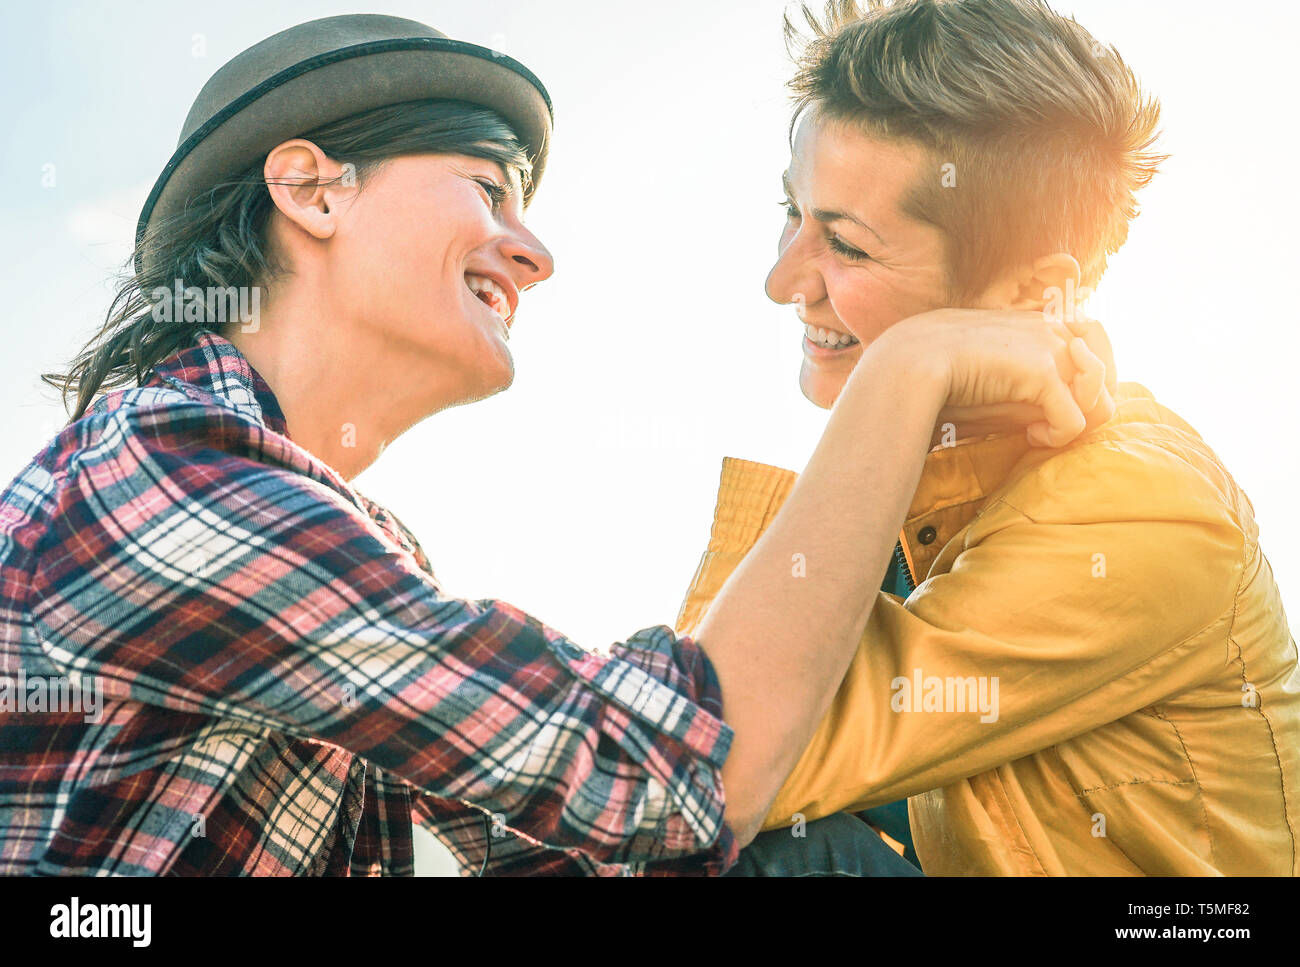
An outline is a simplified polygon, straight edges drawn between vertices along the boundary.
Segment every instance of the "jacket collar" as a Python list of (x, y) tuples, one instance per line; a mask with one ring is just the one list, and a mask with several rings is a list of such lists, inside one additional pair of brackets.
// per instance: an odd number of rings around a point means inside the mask
[(940, 445), (928, 454), (900, 536), (900, 541), (915, 583), (923, 581), (945, 544), (973, 519), (990, 494), (1002, 485), (1031, 448), (1023, 431), (959, 440), (948, 446)]
[[(921, 583), (947, 541), (973, 519), (985, 499), (1005, 481), (1030, 448), (1023, 432), (959, 440), (948, 446), (938, 446), (928, 454), (898, 539), (915, 585)], [(747, 553), (782, 507), (798, 476), (794, 471), (734, 457), (725, 457), (723, 465), (709, 549)]]
[[(928, 454), (899, 539), (915, 584), (922, 582), (947, 543), (975, 518), (988, 499), (1011, 480), (1060, 451), (1049, 448), (1032, 448), (1021, 431), (960, 439), (949, 445), (938, 445)], [(798, 476), (794, 471), (729, 456), (724, 461), (710, 547), (747, 551), (778, 512)], [(1148, 389), (1139, 383), (1121, 382), (1115, 395), (1117, 410), (1110, 424), (1121, 422), (1165, 422), (1194, 435), (1196, 431), (1155, 401)]]
[(232, 342), (212, 330), (202, 329), (196, 333), (192, 344), (155, 365), (149, 378), (143, 385), (167, 384), (194, 398), (203, 398), (221, 403), (253, 419), (282, 436), (289, 437), (285, 416), (269, 385)]

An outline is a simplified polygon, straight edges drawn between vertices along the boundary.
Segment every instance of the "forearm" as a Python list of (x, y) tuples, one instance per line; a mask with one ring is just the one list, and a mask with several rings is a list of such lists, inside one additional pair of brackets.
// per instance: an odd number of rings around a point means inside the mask
[[(834, 407), (821, 440), (777, 517), (724, 586), (696, 634), (713, 663), (721, 684), (726, 718), (736, 734), (723, 772), (728, 822), (743, 844), (749, 839), (823, 716), (848, 666), (866, 623), (921, 471), (945, 390), (935, 374), (901, 364), (892, 341), (883, 338), (868, 348)], [(794, 566), (802, 555), (803, 573)]]

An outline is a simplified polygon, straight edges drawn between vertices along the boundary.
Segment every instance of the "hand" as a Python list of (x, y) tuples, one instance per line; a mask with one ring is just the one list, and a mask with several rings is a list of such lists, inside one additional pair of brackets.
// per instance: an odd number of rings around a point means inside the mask
[[(1100, 374), (1091, 369), (1088, 374), (1076, 374), (1071, 384), (1072, 392), (1086, 416), (1086, 430), (1092, 430), (1110, 420), (1115, 412), (1114, 395), (1118, 389), (1113, 350), (1103, 326), (1094, 320), (1079, 319), (1065, 323), (1071, 338), (1081, 338), (1093, 355), (1103, 363), (1104, 372)], [(1005, 431), (1011, 425), (1026, 425), (1046, 419), (1041, 407), (1017, 403), (1003, 403), (979, 407), (946, 407), (942, 410), (931, 444), (936, 446), (945, 439), (951, 439), (954, 428), (958, 438)], [(1105, 392), (1095, 392), (1095, 386), (1099, 374), (1104, 384)], [(1080, 365), (1089, 365), (1086, 356)]]
[(1116, 386), (1112, 350), (1103, 328), (1096, 322), (1049, 323), (1037, 312), (943, 309), (914, 316), (891, 327), (879, 341), (882, 351), (902, 352), (899, 363), (936, 376), (947, 397), (938, 417), (937, 443), (946, 424), (954, 424), (962, 437), (1004, 429), (1009, 425), (1026, 426), (1030, 445), (1061, 447), (1084, 431), (1108, 421), (1114, 413), (1112, 391)]
[(1105, 386), (1112, 397), (1117, 392), (1118, 384), (1113, 350), (1107, 334), (1099, 321), (1089, 319), (1078, 319), (1064, 323), (1074, 336), (1082, 338), (1092, 352), (1105, 366)]
[[(1086, 377), (1077, 373), (1071, 384), (1072, 392), (1086, 416), (1086, 432), (1108, 422), (1115, 413), (1114, 395), (1117, 390), (1113, 352), (1108, 337), (1100, 323), (1088, 319), (1066, 323), (1072, 338), (1080, 338), (1105, 367), (1101, 375), (1105, 391), (1094, 395), (1092, 388), (1098, 375), (1093, 371)], [(1006, 431), (1011, 426), (1026, 426), (1046, 419), (1041, 407), (1018, 403), (1002, 403), (976, 407), (961, 407), (945, 406), (940, 412), (931, 443), (932, 448), (946, 441)], [(1087, 385), (1079, 385), (1082, 379)]]

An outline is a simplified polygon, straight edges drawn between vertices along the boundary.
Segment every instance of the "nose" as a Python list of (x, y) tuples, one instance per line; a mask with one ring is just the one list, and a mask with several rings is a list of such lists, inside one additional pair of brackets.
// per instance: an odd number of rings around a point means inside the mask
[(782, 235), (777, 260), (769, 272), (765, 284), (765, 292), (769, 299), (780, 304), (794, 303), (799, 306), (816, 303), (824, 297), (824, 282), (805, 252), (800, 233), (791, 228)]
[(552, 255), (536, 236), (520, 225), (506, 237), (502, 247), (503, 253), (510, 262), (515, 282), (521, 291), (550, 277), (554, 271), (554, 261)]

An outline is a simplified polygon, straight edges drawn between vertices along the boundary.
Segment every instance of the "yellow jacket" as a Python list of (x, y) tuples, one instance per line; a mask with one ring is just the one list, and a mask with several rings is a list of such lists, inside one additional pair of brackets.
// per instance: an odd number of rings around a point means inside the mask
[[(930, 452), (899, 541), (919, 585), (905, 600), (882, 591), (836, 699), (771, 808), (764, 829), (907, 798), (916, 851), (927, 874), (1135, 874), (1296, 873), (1300, 801), (1300, 678), (1296, 650), (1247, 497), (1199, 435), (1137, 383), (1120, 384), (1115, 418), (1062, 449), (1029, 448), (1021, 433), (960, 441)], [(678, 618), (678, 631), (691, 634), (727, 577), (773, 518), (796, 478), (790, 471), (728, 457), (724, 462), (711, 539)]]

